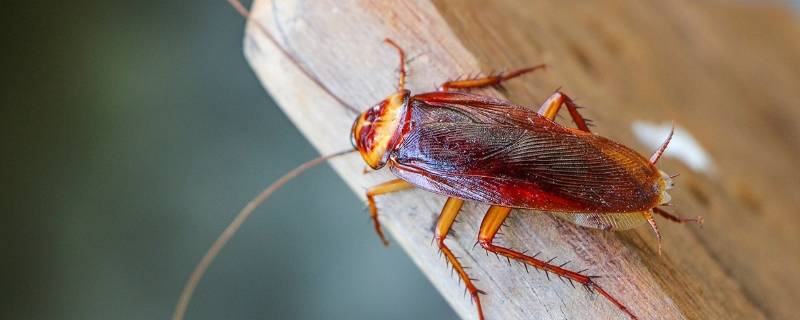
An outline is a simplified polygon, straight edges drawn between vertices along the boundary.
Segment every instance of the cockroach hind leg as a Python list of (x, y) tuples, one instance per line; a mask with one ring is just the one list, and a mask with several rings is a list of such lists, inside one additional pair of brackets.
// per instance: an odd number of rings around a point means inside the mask
[(676, 215), (669, 212), (663, 209), (657, 207), (653, 209), (653, 211), (666, 219), (674, 222), (683, 224), (689, 222), (697, 224), (702, 228), (704, 221), (703, 217), (699, 216), (692, 218), (688, 218)]
[(656, 237), (657, 241), (658, 252), (659, 256), (662, 254), (662, 238), (658, 228), (655, 220), (653, 216), (652, 211), (648, 211), (644, 213), (645, 220), (646, 219), (647, 220), (653, 231)]
[(476, 287), (466, 271), (466, 269), (445, 243), (445, 238), (452, 232), (451, 228), (463, 204), (464, 200), (456, 198), (448, 198), (437, 221), (435, 229), (435, 239), (441, 252), (449, 263), (451, 267), (451, 272), (453, 271), (458, 274), (459, 279), (465, 284), (465, 295), (468, 291), (472, 301), (476, 306), (479, 319), (484, 319), (481, 303), (479, 294), (484, 293)]
[(479, 244), (488, 252), (499, 254), (524, 263), (531, 266), (536, 270), (543, 270), (548, 277), (550, 273), (577, 283), (581, 285), (591, 293), (598, 293), (601, 295), (632, 319), (638, 319), (630, 310), (617, 299), (611, 295), (595, 282), (596, 276), (591, 276), (582, 274), (586, 269), (577, 272), (566, 269), (558, 265), (551, 264), (543, 260), (537, 259), (538, 253), (532, 256), (527, 255), (522, 252), (512, 250), (508, 248), (493, 244), (497, 230), (501, 227), (503, 222), (507, 217), (511, 210), (510, 208), (495, 206), (491, 206), (482, 221), (479, 233)]

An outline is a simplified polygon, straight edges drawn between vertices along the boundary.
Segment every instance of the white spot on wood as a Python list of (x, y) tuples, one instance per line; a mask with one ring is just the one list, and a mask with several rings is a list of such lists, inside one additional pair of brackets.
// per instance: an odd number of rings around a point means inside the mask
[[(710, 156), (695, 138), (684, 128), (676, 126), (674, 135), (663, 157), (669, 157), (677, 159), (683, 162), (694, 171), (700, 172), (713, 175), (717, 171)], [(630, 128), (641, 142), (655, 151), (669, 134), (672, 124), (668, 123), (656, 124), (643, 121), (634, 121)]]

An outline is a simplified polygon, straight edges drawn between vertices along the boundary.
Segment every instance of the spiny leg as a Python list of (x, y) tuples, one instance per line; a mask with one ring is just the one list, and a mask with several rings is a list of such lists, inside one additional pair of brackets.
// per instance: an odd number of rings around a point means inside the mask
[(440, 91), (460, 90), (465, 90), (492, 87), (496, 87), (500, 88), (503, 82), (537, 70), (546, 68), (546, 64), (541, 64), (535, 66), (511, 71), (504, 73), (478, 78), (469, 78), (464, 80), (450, 81), (444, 82), (439, 88)]
[(403, 49), (396, 43), (392, 39), (386, 38), (384, 42), (394, 47), (398, 52), (400, 61), (399, 66), (399, 78), (398, 91), (403, 91), (404, 89), (406, 77), (405, 60), (405, 54)]
[(371, 217), (373, 221), (375, 230), (379, 236), (384, 245), (388, 246), (388, 242), (381, 228), (378, 218), (378, 212), (374, 197), (375, 196), (409, 189), (415, 187), (402, 179), (394, 179), (369, 188), (366, 193), (366, 197), (368, 202)]
[(579, 129), (586, 132), (590, 132), (587, 124), (588, 120), (583, 118), (578, 111), (578, 107), (570, 97), (560, 91), (556, 91), (542, 104), (538, 112), (538, 114), (550, 120), (554, 120), (562, 105), (566, 105), (569, 113), (578, 128)]
[(479, 294), (485, 293), (475, 287), (472, 280), (468, 275), (463, 267), (456, 257), (445, 243), (445, 239), (451, 228), (465, 200), (450, 197), (452, 198), (448, 198), (442, 210), (435, 229), (435, 239), (441, 252), (445, 255), (446, 259), (464, 282), (477, 308), (479, 319), (483, 320), (484, 318), (480, 301)]
[(647, 221), (651, 227), (657, 239), (658, 248), (658, 252), (659, 256), (661, 255), (662, 251), (662, 245), (661, 243), (662, 237), (657, 226), (657, 224), (652, 214), (652, 211), (647, 211), (643, 213), (644, 217)]
[(699, 225), (702, 225), (704, 221), (702, 216), (698, 216), (693, 218), (688, 218), (675, 215), (657, 207), (653, 208), (654, 212), (667, 219), (671, 221), (683, 224), (689, 222), (695, 223)]
[(683, 224), (683, 223), (690, 222), (696, 223), (702, 225), (703, 221), (703, 217), (686, 218), (674, 215), (660, 208), (656, 207), (651, 211), (644, 212), (644, 216), (647, 220), (655, 234), (658, 242), (658, 252), (661, 256), (662, 249), (661, 240), (662, 238), (653, 215), (653, 211), (654, 212), (671, 221)]
[(533, 256), (528, 256), (523, 253), (493, 244), (495, 236), (510, 212), (511, 208), (496, 206), (491, 206), (484, 218), (481, 224), (478, 241), (483, 248), (490, 252), (502, 255), (508, 258), (516, 260), (544, 271), (548, 275), (552, 273), (560, 277), (566, 278), (570, 283), (577, 282), (581, 284), (590, 292), (594, 291), (599, 293), (628, 315), (633, 319), (638, 319), (625, 306), (594, 282), (594, 276), (589, 276), (562, 268), (566, 264), (558, 265), (549, 264), (550, 261), (539, 260)]

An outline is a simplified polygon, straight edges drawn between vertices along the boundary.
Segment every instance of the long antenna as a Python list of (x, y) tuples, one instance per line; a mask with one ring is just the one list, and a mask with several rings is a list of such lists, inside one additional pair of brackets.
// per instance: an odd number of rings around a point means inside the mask
[[(299, 70), (340, 104), (357, 115), (361, 113), (358, 109), (347, 103), (345, 101), (335, 94), (325, 85), (321, 81), (317, 76), (312, 73), (298, 60), (283, 47), (277, 41), (267, 29), (258, 21), (253, 21), (254, 25), (273, 43), (284, 56), (290, 60), (293, 64), (299, 68)], [(248, 21), (250, 20), (250, 13), (239, 0), (227, 0), (234, 9), (243, 17)]]
[(357, 150), (347, 150), (334, 153), (329, 155), (321, 156), (302, 164), (287, 173), (282, 177), (270, 185), (254, 198), (236, 215), (234, 219), (226, 228), (215, 241), (195, 268), (183, 289), (171, 319), (176, 320), (182, 320), (194, 291), (196, 287), (213, 261), (226, 244), (253, 212), (254, 210), (270, 197), (270, 195), (297, 176), (305, 171), (325, 162), (326, 161), (333, 158), (354, 152)]

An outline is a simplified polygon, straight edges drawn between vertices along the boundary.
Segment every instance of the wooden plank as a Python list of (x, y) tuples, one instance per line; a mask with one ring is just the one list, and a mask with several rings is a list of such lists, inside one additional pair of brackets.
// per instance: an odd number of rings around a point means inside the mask
[[(785, 278), (786, 270), (797, 270), (800, 264), (794, 251), (799, 237), (788, 226), (798, 224), (790, 209), (798, 207), (797, 171), (789, 170), (792, 160), (800, 159), (798, 129), (782, 119), (798, 119), (797, 97), (789, 93), (800, 84), (798, 63), (790, 59), (800, 53), (798, 44), (778, 43), (769, 39), (798, 39), (797, 23), (777, 9), (738, 4), (679, 2), (667, 4), (644, 4), (634, 1), (550, 4), (524, 1), (411, 1), (255, 1), (252, 18), (267, 27), (304, 65), (344, 100), (365, 109), (391, 93), (395, 87), (396, 53), (380, 41), (389, 36), (405, 47), (411, 57), (409, 88), (418, 93), (431, 90), (437, 83), (466, 73), (548, 62), (552, 70), (509, 83), (509, 99), (535, 106), (559, 85), (591, 107), (586, 112), (597, 121), (599, 133), (636, 147), (629, 128), (632, 120), (674, 120), (694, 133), (718, 161), (719, 176), (696, 175), (678, 162), (667, 160), (661, 166), (669, 172), (682, 172), (674, 198), (682, 212), (706, 216), (706, 229), (660, 223), (665, 237), (663, 257), (655, 254), (655, 241), (647, 228), (615, 233), (578, 228), (543, 214), (516, 210), (502, 239), (503, 244), (552, 256), (605, 277), (598, 282), (624, 302), (641, 318), (737, 318), (790, 317), (793, 297), (798, 297), (798, 278)], [(624, 315), (604, 299), (532, 272), (485, 255), (482, 249), (472, 249), (485, 205), (467, 204), (450, 243), (487, 295), (482, 298), (487, 319), (625, 319)], [(250, 22), (247, 28), (244, 52), (261, 81), (297, 126), (323, 154), (349, 147), (349, 131), (354, 115), (334, 102), (276, 51)], [(475, 318), (474, 306), (463, 295), (463, 289), (431, 244), (431, 227), (445, 199), (422, 191), (410, 191), (378, 198), (383, 224), (463, 318)], [(360, 197), (366, 187), (392, 178), (386, 171), (363, 175), (364, 162), (356, 155), (333, 162), (335, 168)], [(718, 137), (732, 137), (743, 125), (756, 132), (720, 142)]]
[[(483, 7), (480, 1), (436, 1), (450, 26), (486, 68), (544, 61), (552, 65), (544, 86), (527, 81), (512, 83), (512, 97), (519, 102), (535, 102), (557, 85), (574, 94), (587, 106), (588, 117), (597, 119), (597, 132), (630, 145), (637, 145), (629, 127), (633, 120), (673, 120), (694, 134), (716, 159), (719, 176), (697, 174), (679, 162), (668, 160), (660, 165), (668, 172), (681, 172), (673, 197), (681, 212), (706, 216), (704, 230), (663, 223), (666, 258), (646, 257), (649, 267), (687, 316), (706, 319), (728, 315), (749, 318), (733, 301), (724, 301), (718, 291), (739, 288), (752, 305), (770, 318), (796, 318), (797, 308), (793, 303), (800, 295), (800, 278), (786, 275), (788, 270), (800, 270), (799, 235), (795, 230), (800, 218), (796, 213), (800, 203), (800, 178), (794, 164), (800, 157), (800, 130), (793, 120), (800, 116), (800, 71), (800, 41), (785, 41), (800, 38), (797, 19), (787, 7), (708, 1), (641, 2), (635, 1), (595, 1), (525, 2), (502, 1)], [(728, 287), (715, 282), (719, 274), (731, 282)], [(678, 265), (685, 273), (672, 271)]]

